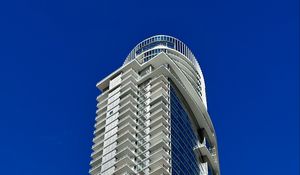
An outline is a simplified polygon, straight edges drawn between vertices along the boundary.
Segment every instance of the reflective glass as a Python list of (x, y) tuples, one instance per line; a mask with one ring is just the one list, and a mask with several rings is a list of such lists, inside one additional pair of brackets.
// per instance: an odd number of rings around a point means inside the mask
[(189, 175), (197, 175), (201, 174), (197, 160), (193, 149), (197, 144), (198, 140), (192, 129), (188, 114), (185, 110), (182, 103), (178, 97), (174, 85), (171, 84), (170, 92), (171, 102), (171, 144), (172, 152), (171, 150), (172, 160), (172, 175), (183, 175), (181, 174)]

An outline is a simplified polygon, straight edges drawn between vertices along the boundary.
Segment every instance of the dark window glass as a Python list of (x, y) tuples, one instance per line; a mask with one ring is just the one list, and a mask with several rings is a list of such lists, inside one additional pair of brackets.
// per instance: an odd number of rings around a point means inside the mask
[(185, 110), (182, 103), (179, 99), (176, 93), (176, 89), (175, 89), (173, 84), (171, 84), (170, 94), (171, 100), (171, 144), (172, 152), (171, 150), (172, 160), (172, 175), (199, 175), (200, 171), (196, 157), (193, 149), (197, 144), (197, 138), (195, 134), (192, 129), (188, 114)]

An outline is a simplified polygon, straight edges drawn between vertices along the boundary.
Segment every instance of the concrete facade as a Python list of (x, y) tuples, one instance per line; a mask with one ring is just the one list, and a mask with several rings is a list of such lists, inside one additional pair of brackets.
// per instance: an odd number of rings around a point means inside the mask
[[(171, 101), (176, 97), (176, 102), (180, 101), (179, 108), (188, 118), (188, 128), (193, 131), (190, 135), (195, 136), (195, 144), (189, 144), (189, 148), (193, 153), (194, 161), (198, 167), (190, 167), (196, 172), (191, 174), (220, 174), (217, 147), (216, 137), (212, 122), (207, 111), (207, 106), (204, 79), (199, 65), (196, 59), (188, 47), (183, 43), (177, 39), (166, 35), (158, 35), (149, 38), (141, 42), (133, 49), (125, 60), (124, 65), (98, 83), (97, 86), (102, 92), (97, 98), (98, 103), (97, 105), (95, 130), (94, 132), (92, 160), (90, 163), (91, 167), (89, 172), (91, 175), (132, 174), (158, 175), (159, 174), (178, 174), (184, 166), (189, 160), (183, 160), (179, 162), (174, 162), (176, 154), (172, 149), (181, 149), (186, 146), (184, 142), (180, 143), (174, 141), (175, 134), (176, 122), (171, 122), (174, 115), (171, 111), (176, 111), (171, 105)], [(171, 85), (173, 90), (173, 96), (171, 96)]]

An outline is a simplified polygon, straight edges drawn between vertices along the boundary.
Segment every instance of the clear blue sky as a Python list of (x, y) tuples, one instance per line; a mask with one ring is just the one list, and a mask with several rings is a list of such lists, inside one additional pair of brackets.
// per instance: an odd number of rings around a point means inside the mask
[(204, 72), (207, 89), (208, 106), (218, 137), (221, 171), (223, 175), (299, 175), (299, 3), (295, 0), (286, 1), (282, 0), (232, 0), (224, 1), (220, 0), (150, 1), (120, 1), (98, 0), (85, 1), (69, 0), (21, 1), (0, 1), (0, 139), (0, 175), (80, 175), (88, 173), (92, 141), (92, 137), (98, 91), (95, 86), (97, 82), (122, 65), (125, 58), (135, 44), (149, 36), (157, 34), (167, 34), (177, 37), (190, 47), (198, 59)]

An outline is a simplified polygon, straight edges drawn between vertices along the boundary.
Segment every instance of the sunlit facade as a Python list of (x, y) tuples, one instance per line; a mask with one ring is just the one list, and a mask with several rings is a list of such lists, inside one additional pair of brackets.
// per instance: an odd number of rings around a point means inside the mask
[(92, 150), (93, 149), (90, 173), (92, 175), (122, 175), (128, 174), (153, 175), (168, 174), (181, 175), (185, 174), (194, 175), (220, 174), (216, 137), (212, 122), (207, 111), (207, 107), (204, 78), (199, 65), (194, 55), (186, 45), (176, 38), (164, 35), (158, 35), (149, 38), (138, 44), (129, 54), (125, 60), (123, 66), (99, 82), (96, 86), (103, 92), (97, 98), (97, 113)]

